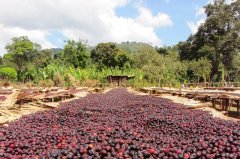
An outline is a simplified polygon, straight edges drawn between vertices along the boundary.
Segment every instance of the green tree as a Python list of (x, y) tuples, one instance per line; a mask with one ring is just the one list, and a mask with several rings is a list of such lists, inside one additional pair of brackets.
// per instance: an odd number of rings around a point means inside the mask
[(168, 48), (164, 47), (161, 47), (157, 49), (157, 52), (162, 55), (166, 55), (170, 52), (168, 52)]
[(17, 65), (13, 62), (10, 54), (5, 54), (2, 59), (2, 63), (1, 67), (3, 68), (4, 67), (10, 67), (15, 69), (16, 71), (17, 69)]
[[(155, 52), (139, 52), (138, 56), (137, 56), (140, 60), (139, 59), (139, 63), (142, 59), (143, 61), (142, 65), (140, 65), (142, 67), (138, 67), (142, 69), (144, 74), (144, 78), (148, 81), (152, 83), (157, 83), (155, 82), (161, 83), (158, 81), (163, 81), (164, 79), (164, 71), (165, 67), (164, 64), (164, 60), (162, 56)], [(143, 59), (145, 55), (146, 58), (145, 61)]]
[(46, 49), (39, 51), (33, 60), (33, 62), (36, 67), (36, 68), (40, 68), (45, 67), (51, 63), (54, 57), (54, 53), (52, 49)]
[(121, 68), (125, 68), (123, 67), (131, 63), (131, 60), (127, 52), (122, 49), (118, 48), (116, 44), (114, 43), (99, 43), (91, 52), (91, 57), (93, 61), (93, 62), (97, 63), (99, 69), (103, 69), (104, 67)]
[(0, 68), (0, 78), (3, 79), (12, 80), (16, 80), (17, 78), (17, 72), (14, 68), (8, 67), (3, 67), (5, 68)]
[(233, 79), (229, 79), (237, 82), (239, 82), (240, 80), (240, 51), (235, 57), (233, 61), (233, 70), (231, 70), (232, 72), (230, 73), (234, 76), (230, 77), (228, 77)]
[(19, 37), (15, 37), (12, 39), (12, 43), (6, 45), (6, 47), (5, 47), (8, 53), (4, 55), (4, 58), (6, 58), (6, 60), (15, 64), (16, 64), (18, 75), (18, 79), (19, 81), (24, 70), (28, 63), (32, 62), (32, 61), (37, 54), (38, 51), (40, 51), (40, 45), (37, 44), (32, 42), (25, 36), (21, 36)]
[(117, 63), (117, 67), (122, 68), (130, 68), (132, 63), (132, 61), (131, 61), (129, 56), (128, 56), (126, 52), (122, 51), (121, 51), (117, 54), (116, 59)]
[(191, 68), (192, 69), (194, 74), (198, 79), (201, 78), (203, 79), (206, 84), (207, 79), (210, 75), (212, 66), (210, 60), (209, 60), (205, 58), (202, 58), (197, 61), (192, 61)]
[(154, 63), (158, 62), (157, 61), (156, 59), (159, 59), (160, 56), (156, 50), (156, 49), (151, 46), (147, 44), (143, 44), (139, 46), (137, 50), (133, 53), (133, 60), (134, 58), (133, 66), (136, 68), (142, 68), (146, 65)]
[(4, 64), (3, 63), (3, 59), (1, 55), (0, 57), (0, 65)]
[(76, 68), (80, 67), (81, 68), (85, 68), (87, 66), (87, 62), (89, 57), (87, 54), (86, 44), (85, 44), (81, 41), (68, 40), (66, 45), (64, 46), (63, 55), (64, 61), (68, 64), (72, 65)]
[(240, 19), (239, 12), (240, 2), (236, 1), (230, 4), (226, 4), (224, 0), (215, 0), (214, 3), (208, 4), (205, 8), (205, 12), (207, 16), (206, 22), (202, 24), (195, 35), (191, 35), (186, 42), (179, 43), (180, 52), (180, 56), (182, 60), (197, 60), (204, 57), (210, 60), (212, 64), (212, 76), (217, 75), (219, 80), (221, 77), (221, 71), (218, 70), (220, 64), (223, 64), (228, 72), (233, 69), (233, 60), (240, 48), (240, 38), (239, 34), (240, 30)]

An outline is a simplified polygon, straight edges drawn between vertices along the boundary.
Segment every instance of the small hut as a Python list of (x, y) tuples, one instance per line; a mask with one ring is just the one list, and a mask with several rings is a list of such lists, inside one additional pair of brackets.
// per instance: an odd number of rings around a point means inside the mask
[(123, 83), (123, 82), (127, 80), (132, 79), (135, 77), (133, 76), (119, 75), (110, 75), (106, 77), (108, 82), (112, 84), (117, 83), (118, 86)]

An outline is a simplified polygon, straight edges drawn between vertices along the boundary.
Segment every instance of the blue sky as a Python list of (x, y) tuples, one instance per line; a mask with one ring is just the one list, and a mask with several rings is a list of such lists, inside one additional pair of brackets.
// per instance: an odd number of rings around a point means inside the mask
[(203, 7), (211, 0), (92, 0), (88, 1), (84, 0), (35, 0), (31, 1), (27, 0), (9, 0), (7, 1), (0, 1), (0, 56), (7, 52), (4, 48), (7, 43), (11, 43), (11, 39), (16, 36), (28, 36), (30, 40), (40, 44), (43, 48), (50, 48), (63, 47), (66, 40), (70, 39), (87, 41), (88, 44), (94, 46), (101, 42), (114, 42), (118, 43), (128, 41), (146, 42), (155, 46), (174, 45), (181, 41), (186, 40), (189, 35), (196, 32), (198, 27), (205, 19)]
[[(202, 19), (201, 15), (197, 16), (196, 13), (198, 10), (207, 4), (208, 0), (146, 0), (141, 3), (141, 5), (143, 5), (148, 8), (154, 13), (152, 14), (156, 14), (159, 12), (163, 12), (169, 15), (173, 21), (173, 25), (169, 27), (159, 28), (156, 29), (156, 32), (158, 36), (159, 36), (163, 43), (163, 45), (174, 45), (178, 43), (179, 41), (183, 41), (186, 40), (189, 35), (192, 34), (192, 31), (187, 24), (188, 21), (196, 22)], [(136, 4), (132, 3), (129, 4), (129, 5), (122, 7), (117, 8), (116, 12), (118, 16), (131, 17), (137, 16), (137, 9)]]

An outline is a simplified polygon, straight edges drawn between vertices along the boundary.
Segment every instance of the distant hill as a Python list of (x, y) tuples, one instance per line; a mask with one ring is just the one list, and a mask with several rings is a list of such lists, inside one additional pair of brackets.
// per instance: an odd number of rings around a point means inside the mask
[(52, 58), (56, 58), (60, 56), (60, 53), (64, 50), (61, 48), (50, 48), (51, 51), (52, 49), (53, 55), (52, 53)]
[[(123, 49), (130, 53), (130, 54), (138, 52), (139, 49), (145, 47), (146, 47), (150, 48), (155, 49), (154, 47), (146, 43), (138, 42), (130, 42), (126, 41), (128, 42), (123, 42), (115, 44), (120, 48)], [(93, 46), (87, 45), (87, 51), (90, 55), (90, 52), (96, 47), (94, 46)], [(62, 50), (61, 48), (60, 50)]]
[(138, 52), (139, 49), (143, 47), (148, 47), (149, 49), (149, 47), (154, 49), (154, 47), (146, 43), (138, 42), (123, 42), (119, 44), (116, 45), (119, 47), (129, 52), (130, 53), (134, 53)]
[[(50, 48), (52, 49), (49, 49), (53, 51), (53, 55), (56, 56), (58, 56), (63, 50), (63, 48)], [(88, 53), (90, 54), (91, 50), (95, 47), (88, 45), (86, 46), (87, 52)]]
[(52, 48), (50, 49), (57, 53), (58, 52), (60, 52), (64, 50), (61, 48)]

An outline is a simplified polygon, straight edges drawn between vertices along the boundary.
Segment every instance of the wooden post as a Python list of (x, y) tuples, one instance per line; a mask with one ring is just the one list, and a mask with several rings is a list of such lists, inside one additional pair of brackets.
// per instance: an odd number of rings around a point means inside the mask
[(227, 111), (230, 103), (230, 99), (228, 98), (224, 99), (226, 100), (225, 109), (225, 111)]
[(224, 99), (220, 98), (220, 103), (221, 111), (223, 111), (223, 100)]
[(233, 105), (234, 99), (230, 99), (230, 104), (228, 109), (229, 111), (230, 107), (234, 106)]
[(216, 102), (215, 104), (216, 100), (215, 98), (212, 98), (212, 105), (215, 110), (215, 106)]
[(240, 117), (240, 109), (239, 106), (240, 108), (239, 102), (239, 98), (237, 101), (237, 109), (238, 117)]
[(225, 111), (227, 106), (226, 107), (227, 103), (227, 99), (226, 98), (222, 98), (220, 99), (221, 101), (221, 108), (222, 110), (220, 111)]

